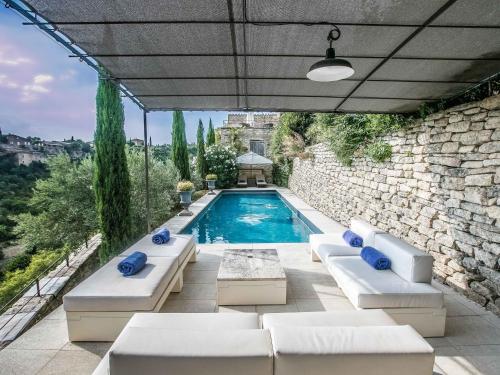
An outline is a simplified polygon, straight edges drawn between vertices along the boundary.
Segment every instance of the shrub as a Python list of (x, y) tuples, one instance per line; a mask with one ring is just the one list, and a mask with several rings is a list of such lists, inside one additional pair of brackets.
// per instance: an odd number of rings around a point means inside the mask
[(207, 192), (207, 190), (197, 190), (199, 191), (195, 191), (192, 195), (192, 201), (195, 201), (199, 199), (204, 196)]
[(13, 272), (19, 270), (23, 270), (28, 267), (31, 261), (31, 255), (25, 253), (21, 253), (21, 254), (16, 255), (8, 260), (5, 264), (4, 267), (4, 271), (7, 272)]
[(238, 174), (238, 168), (236, 162), (236, 151), (230, 147), (219, 144), (216, 144), (209, 147), (206, 152), (206, 157), (209, 171), (213, 174), (217, 174), (217, 185), (221, 188), (227, 188), (232, 186), (236, 181)]
[(61, 255), (61, 251), (42, 251), (32, 257), (28, 266), (23, 270), (19, 269), (15, 271), (5, 273), (4, 280), (0, 285), (0, 306), (4, 305), (8, 302), (25, 287), (36, 277), (43, 271), (58, 259)]
[(374, 161), (381, 163), (389, 159), (392, 155), (392, 146), (384, 142), (379, 141), (368, 145), (365, 150), (365, 154)]
[(217, 175), (215, 174), (207, 174), (206, 176), (206, 180), (217, 180)]
[(189, 192), (194, 190), (194, 184), (190, 181), (179, 181), (177, 185), (177, 190), (180, 192)]

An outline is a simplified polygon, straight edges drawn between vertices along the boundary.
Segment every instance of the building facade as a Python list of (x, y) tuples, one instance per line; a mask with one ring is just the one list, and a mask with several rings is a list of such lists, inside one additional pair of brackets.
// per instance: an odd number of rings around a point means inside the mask
[(246, 113), (244, 114), (229, 114), (228, 119), (224, 121), (223, 126), (219, 130), (222, 144), (230, 144), (234, 145), (236, 141), (241, 145), (240, 150), (240, 154), (251, 151), (262, 156), (270, 157), (270, 146), (272, 133), (274, 126), (279, 122), (280, 113)]

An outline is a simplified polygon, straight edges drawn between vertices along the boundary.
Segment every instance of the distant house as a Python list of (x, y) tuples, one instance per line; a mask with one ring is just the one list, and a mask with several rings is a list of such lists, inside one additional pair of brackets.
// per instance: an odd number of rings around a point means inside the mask
[(19, 165), (23, 165), (27, 166), (34, 162), (34, 161), (41, 162), (45, 161), (47, 158), (43, 153), (39, 152), (26, 151), (26, 152), (21, 151), (16, 153), (16, 158), (18, 166)]
[(136, 146), (144, 146), (144, 141), (142, 139), (134, 138), (135, 139), (131, 139), (131, 142)]
[(29, 140), (26, 138), (17, 135), (11, 134), (7, 134), (9, 135), (3, 136), (5, 137), (7, 141), (6, 143), (13, 146), (19, 146), (17, 147), (26, 146), (30, 146), (31, 144), (30, 140)]
[(233, 137), (236, 130), (237, 134), (243, 146), (243, 151), (248, 152), (250, 151), (265, 157), (270, 157), (270, 147), (272, 132), (280, 117), (280, 113), (247, 113), (245, 114), (228, 114), (228, 119), (224, 121), (223, 126), (219, 130), (222, 144), (231, 144), (231, 137)]

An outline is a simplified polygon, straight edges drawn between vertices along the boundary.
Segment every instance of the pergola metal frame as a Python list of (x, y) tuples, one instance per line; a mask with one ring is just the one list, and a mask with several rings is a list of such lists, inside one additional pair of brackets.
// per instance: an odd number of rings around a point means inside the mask
[[(355, 95), (359, 88), (366, 82), (427, 83), (446, 84), (462, 84), (470, 87), (449, 97), (454, 97), (488, 80), (492, 76), (479, 80), (456, 80), (382, 79), (372, 76), (390, 60), (410, 61), (417, 60), (440, 61), (467, 61), (500, 62), (500, 57), (455, 57), (395, 56), (398, 52), (425, 29), (500, 29), (500, 25), (459, 25), (434, 23), (435, 20), (449, 10), (458, 0), (448, 0), (421, 23), (365, 22), (344, 22), (340, 20), (312, 21), (276, 21), (248, 19), (247, 12), (247, 0), (242, 0), (242, 19), (235, 19), (233, 0), (226, 0), (229, 20), (137, 20), (129, 19), (106, 21), (78, 21), (47, 20), (23, 0), (3, 0), (6, 6), (15, 10), (28, 20), (24, 25), (36, 26), (60, 43), (70, 51), (70, 57), (80, 59), (106, 78), (115, 81), (123, 95), (131, 100), (143, 111), (145, 156), (146, 162), (146, 202), (148, 215), (147, 224), (150, 231), (149, 207), (147, 123), (147, 112), (171, 110), (178, 108), (148, 108), (141, 99), (151, 97), (233, 97), (237, 98), (237, 108), (210, 108), (214, 110), (246, 110), (250, 111), (262, 109), (249, 106), (249, 97), (314, 98), (342, 99), (332, 108), (325, 111), (314, 109), (315, 112), (346, 112), (340, 108), (348, 99), (375, 100), (393, 100), (435, 102), (441, 99), (426, 97), (385, 97)], [(317, 26), (362, 26), (376, 29), (381, 27), (414, 28), (412, 32), (391, 50), (387, 55), (362, 56), (338, 55), (343, 58), (366, 59), (379, 59), (378, 63), (360, 78), (345, 79), (356, 84), (344, 95), (253, 94), (248, 91), (248, 83), (255, 80), (298, 81), (306, 81), (306, 77), (270, 77), (249, 75), (247, 58), (260, 57), (295, 58), (323, 58), (321, 54), (285, 54), (247, 53), (247, 25), (266, 27), (277, 27), (286, 25)], [(90, 54), (76, 44), (70, 37), (60, 30), (61, 26), (76, 25), (144, 25), (146, 24), (185, 25), (226, 25), (230, 27), (232, 53), (130, 53), (126, 54), (100, 53)], [(228, 76), (210, 76), (206, 77), (186, 76), (136, 76), (132, 77), (122, 76), (114, 76), (100, 67), (99, 58), (125, 58), (179, 57), (233, 57), (234, 73)], [(234, 80), (237, 92), (231, 95), (214, 93), (208, 94), (134, 94), (123, 81), (158, 80)], [(243, 41), (239, 51), (235, 27), (242, 27)], [(293, 110), (293, 108), (266, 108), (266, 110), (279, 112)], [(363, 113), (393, 113), (393, 111), (363, 111)], [(192, 110), (206, 110), (206, 108), (188, 108)], [(240, 58), (243, 62), (243, 69), (240, 65)], [(243, 93), (239, 92), (242, 84)], [(244, 106), (239, 102), (244, 99)]]

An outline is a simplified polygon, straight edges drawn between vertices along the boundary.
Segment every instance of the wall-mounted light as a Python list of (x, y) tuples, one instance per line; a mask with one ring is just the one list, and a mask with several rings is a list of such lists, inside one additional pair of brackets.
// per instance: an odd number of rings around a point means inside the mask
[(339, 28), (335, 26), (329, 33), (327, 39), (329, 42), (329, 47), (326, 51), (326, 58), (313, 64), (306, 76), (310, 80), (322, 82), (328, 82), (341, 80), (349, 77), (354, 74), (354, 70), (351, 65), (347, 60), (341, 59), (335, 57), (335, 49), (332, 47), (333, 41), (338, 40), (341, 34)]

